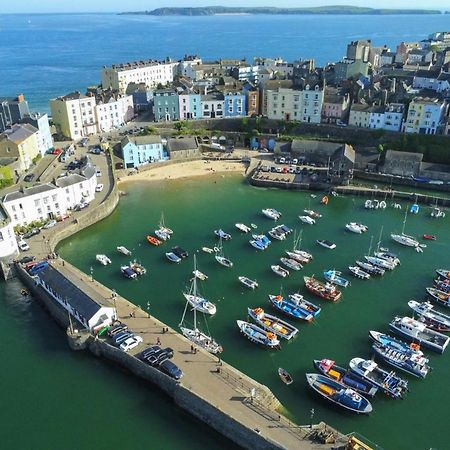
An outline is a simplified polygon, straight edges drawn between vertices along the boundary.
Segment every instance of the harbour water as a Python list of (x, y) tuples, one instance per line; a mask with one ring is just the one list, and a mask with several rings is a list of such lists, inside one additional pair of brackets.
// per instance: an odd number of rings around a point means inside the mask
[(48, 99), (77, 90), (84, 91), (88, 85), (94, 85), (100, 83), (100, 70), (103, 65), (146, 59), (181, 58), (186, 54), (198, 54), (205, 60), (224, 58), (246, 58), (250, 61), (255, 56), (281, 57), (291, 61), (299, 59), (314, 58), (319, 65), (340, 60), (345, 54), (347, 42), (357, 39), (371, 39), (375, 46), (387, 45), (394, 49), (400, 41), (417, 41), (425, 38), (430, 33), (448, 29), (448, 15), (366, 16), (351, 15), (347, 16), (251, 16), (172, 17), (136, 16), (122, 16), (115, 14), (41, 14), (37, 15), (0, 15), (0, 57), (5, 63), (0, 68), (1, 96), (25, 93), (33, 110), (48, 111)]
[[(59, 253), (87, 273), (92, 272), (94, 277), (142, 307), (176, 328), (184, 308), (183, 290), (188, 288), (193, 262), (192, 257), (176, 266), (166, 260), (164, 253), (170, 245), (180, 245), (192, 254), (205, 245), (212, 247), (217, 243), (212, 230), (220, 227), (233, 234), (233, 240), (224, 244), (226, 256), (235, 263), (232, 269), (223, 268), (209, 255), (199, 251), (197, 257), (199, 269), (210, 277), (201, 284), (201, 293), (217, 304), (218, 313), (207, 321), (212, 334), (224, 347), (223, 359), (257, 380), (269, 386), (284, 405), (290, 417), (301, 423), (310, 423), (310, 410), (314, 408), (314, 421), (324, 420), (344, 432), (358, 431), (387, 449), (413, 449), (446, 448), (446, 438), (441, 432), (445, 422), (445, 410), (448, 394), (446, 375), (450, 369), (449, 355), (429, 355), (434, 371), (424, 380), (410, 379), (410, 392), (404, 401), (396, 401), (380, 396), (373, 401), (374, 411), (369, 418), (357, 417), (329, 407), (307, 389), (304, 373), (312, 370), (312, 359), (328, 357), (345, 366), (353, 356), (370, 357), (369, 329), (388, 331), (387, 324), (396, 315), (409, 315), (407, 300), (423, 298), (426, 286), (431, 285), (434, 268), (446, 265), (450, 242), (447, 219), (434, 221), (429, 215), (431, 208), (423, 206), (418, 215), (407, 217), (406, 232), (415, 236), (431, 233), (439, 237), (420, 254), (409, 248), (397, 246), (388, 237), (391, 232), (401, 232), (403, 212), (392, 208), (381, 211), (368, 211), (363, 208), (363, 199), (333, 197), (327, 207), (319, 205), (320, 196), (313, 198), (307, 193), (259, 189), (243, 184), (238, 176), (216, 177), (209, 178), (121, 186), (127, 193), (111, 217), (60, 245)], [(267, 294), (280, 292), (281, 288), (284, 293), (298, 291), (322, 305), (322, 311), (316, 323), (308, 324), (299, 323), (300, 334), (293, 342), (284, 343), (281, 351), (270, 352), (255, 346), (239, 335), (235, 320), (246, 318), (246, 308), (260, 306), (269, 310)], [(381, 244), (400, 254), (402, 266), (382, 278), (366, 281), (353, 280), (340, 302), (332, 305), (314, 298), (303, 289), (302, 276), (314, 274), (320, 276), (323, 270), (333, 268), (347, 272), (345, 268), (366, 253), (373, 234), (375, 247), (382, 224), (385, 230)], [(287, 279), (280, 279), (269, 269), (291, 245), (292, 238), (285, 242), (274, 242), (266, 252), (259, 253), (248, 244), (249, 237), (234, 230), (234, 222), (255, 223), (260, 231), (267, 231), (274, 224), (259, 213), (263, 207), (273, 207), (283, 212), (282, 223), (304, 230), (302, 246), (314, 254), (314, 261)], [(126, 382), (111, 368), (99, 367), (95, 361), (85, 361), (74, 370), (87, 372), (89, 389), (95, 389), (99, 376), (105, 375), (102, 385), (112, 393), (115, 383), (125, 383), (131, 410), (125, 413), (127, 423), (133, 420), (133, 399), (143, 388), (149, 397), (147, 406), (157, 404), (158, 408), (149, 414), (159, 415), (160, 410), (166, 411), (168, 400), (133, 381)], [(148, 270), (147, 275), (136, 281), (125, 280), (118, 267), (128, 259), (115, 251), (116, 245), (125, 245)], [(157, 226), (163, 210), (166, 222), (175, 232), (171, 242), (157, 248), (146, 244), (145, 236)], [(315, 226), (300, 225), (297, 215), (308, 206), (324, 214)], [(72, 367), (74, 359), (85, 358), (60, 351), (49, 361), (62, 369)], [(369, 226), (369, 232), (362, 236), (344, 232), (345, 222), (359, 221)], [(258, 280), (260, 288), (249, 292), (236, 280), (240, 274)], [(294, 385), (285, 386), (277, 376), (278, 366), (287, 369), (295, 379)], [(97, 266), (94, 258), (97, 252), (104, 252), (114, 261), (109, 267)], [(46, 331), (36, 339), (61, 348), (65, 346), (47, 335), (51, 326), (46, 326)], [(315, 244), (315, 239), (329, 239), (337, 244), (336, 250), (327, 250)], [(173, 418), (173, 422), (188, 430), (192, 421), (181, 415)], [(162, 439), (163, 429), (146, 430), (158, 442)], [(141, 416), (145, 407), (142, 403), (138, 411)], [(202, 432), (203, 438), (208, 440), (208, 433)], [(208, 442), (204, 448), (213, 448)], [(33, 330), (36, 337), (40, 330)]]

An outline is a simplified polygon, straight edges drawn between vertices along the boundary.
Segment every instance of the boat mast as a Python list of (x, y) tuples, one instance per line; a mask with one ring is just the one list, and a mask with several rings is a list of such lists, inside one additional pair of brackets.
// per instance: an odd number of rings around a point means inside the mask
[(404, 233), (406, 222), (408, 210), (408, 208), (406, 208), (405, 212), (405, 216), (403, 221), (402, 234), (403, 235)]
[(373, 237), (374, 237), (372, 234), (370, 241), (370, 243), (367, 256), (370, 256), (373, 242)]
[(382, 236), (383, 230), (383, 226), (382, 224), (380, 231), (379, 242), (378, 240), (377, 247), (377, 251), (378, 253), (380, 248)]

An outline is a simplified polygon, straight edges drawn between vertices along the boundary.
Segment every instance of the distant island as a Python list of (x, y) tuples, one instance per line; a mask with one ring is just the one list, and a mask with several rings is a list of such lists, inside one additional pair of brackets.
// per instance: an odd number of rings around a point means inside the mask
[(301, 8), (254, 7), (226, 7), (222, 6), (200, 7), (167, 7), (159, 8), (149, 11), (125, 12), (120, 14), (144, 15), (163, 16), (197, 16), (230, 15), (260, 15), (264, 14), (275, 15), (308, 15), (312, 14), (333, 15), (387, 15), (438, 14), (442, 12), (438, 10), (410, 9), (378, 9), (362, 7), (336, 5), (336, 6), (309, 7)]

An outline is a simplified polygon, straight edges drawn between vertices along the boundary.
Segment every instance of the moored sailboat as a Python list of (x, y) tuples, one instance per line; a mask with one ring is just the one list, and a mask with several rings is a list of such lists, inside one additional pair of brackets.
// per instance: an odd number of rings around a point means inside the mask
[(223, 266), (229, 268), (233, 267), (233, 262), (224, 256), (222, 240), (220, 237), (220, 241), (218, 247), (218, 251), (215, 256), (216, 261)]

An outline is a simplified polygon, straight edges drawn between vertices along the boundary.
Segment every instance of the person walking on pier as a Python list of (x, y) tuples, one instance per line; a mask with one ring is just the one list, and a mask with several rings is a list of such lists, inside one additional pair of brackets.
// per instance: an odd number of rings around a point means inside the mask
[(158, 336), (156, 343), (157, 345), (161, 346), (161, 341), (159, 337)]

